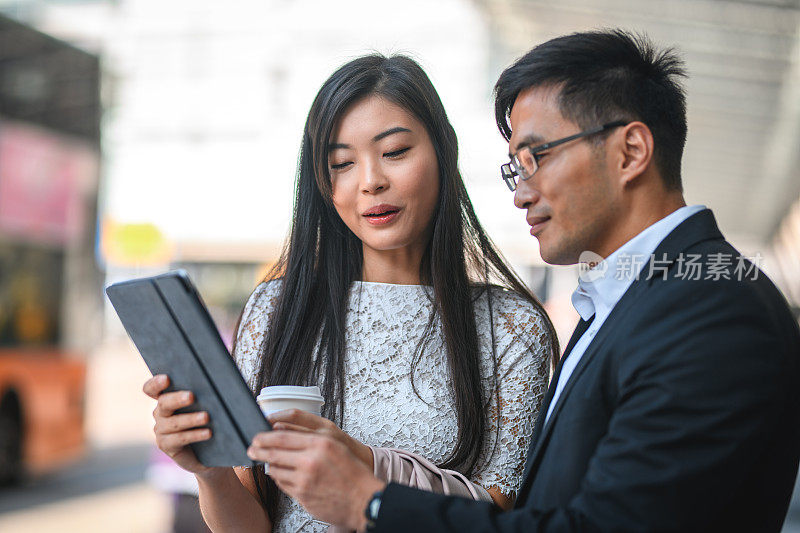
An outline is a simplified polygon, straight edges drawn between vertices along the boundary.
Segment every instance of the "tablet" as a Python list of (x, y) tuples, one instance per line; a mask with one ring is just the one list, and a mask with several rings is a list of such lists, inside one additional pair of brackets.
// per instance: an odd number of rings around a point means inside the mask
[(271, 429), (220, 336), (199, 294), (184, 271), (174, 271), (162, 275), (116, 283), (106, 288), (106, 292), (125, 329), (153, 375), (164, 373), (170, 377), (170, 386), (164, 391), (188, 390), (194, 393), (196, 403), (175, 412), (208, 411), (212, 436), (209, 440), (190, 444), (199, 461), (206, 466), (237, 466), (254, 464), (245, 453), (256, 433)]

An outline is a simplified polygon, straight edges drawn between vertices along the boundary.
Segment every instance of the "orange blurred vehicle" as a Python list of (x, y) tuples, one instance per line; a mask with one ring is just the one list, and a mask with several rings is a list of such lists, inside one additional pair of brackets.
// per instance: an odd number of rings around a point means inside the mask
[(18, 480), (24, 473), (38, 474), (81, 456), (85, 448), (84, 403), (86, 372), (85, 353), (96, 340), (88, 326), (101, 304), (102, 277), (95, 259), (97, 194), (100, 159), (100, 64), (97, 56), (0, 15), (0, 42), (14, 45), (0, 47), (0, 127), (0, 483)]
[(69, 357), (60, 352), (52, 350), (27, 349), (23, 350), (0, 349), (0, 484), (17, 482), (23, 473), (38, 474), (80, 457), (85, 450), (84, 423), (84, 400), (86, 367), (83, 361)]

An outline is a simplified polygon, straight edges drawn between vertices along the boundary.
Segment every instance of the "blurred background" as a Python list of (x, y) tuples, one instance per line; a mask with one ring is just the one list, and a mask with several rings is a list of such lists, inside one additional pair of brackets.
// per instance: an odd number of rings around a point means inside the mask
[[(689, 135), (683, 168), (687, 202), (711, 206), (726, 236), (746, 255), (760, 255), (762, 268), (776, 281), (798, 315), (800, 283), (800, 0), (460, 0), (387, 2), (303, 0), (0, 0), (0, 484), (0, 532), (79, 531), (132, 532), (198, 531), (194, 481), (153, 449), (153, 402), (140, 391), (149, 374), (102, 293), (105, 284), (182, 267), (194, 278), (227, 343), (246, 297), (275, 260), (290, 222), (294, 173), (305, 117), (316, 91), (327, 76), (344, 61), (370, 51), (407, 53), (421, 62), (437, 88), (459, 136), (461, 169), (481, 220), (497, 244), (546, 305), (563, 340), (578, 319), (568, 300), (578, 277), (574, 268), (546, 266), (497, 170), (508, 150), (493, 122), (491, 88), (503, 68), (534, 45), (562, 33), (611, 26), (646, 32), (658, 45), (676, 46), (688, 63)], [(784, 531), (800, 531), (800, 502), (795, 501)]]

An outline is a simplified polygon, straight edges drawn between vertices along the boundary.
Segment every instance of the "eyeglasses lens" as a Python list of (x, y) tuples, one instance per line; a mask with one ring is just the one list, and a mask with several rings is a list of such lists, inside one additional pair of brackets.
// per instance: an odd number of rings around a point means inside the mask
[(513, 170), (509, 164), (505, 164), (501, 166), (501, 174), (502, 178), (511, 191), (514, 191), (516, 188), (518, 177), (514, 170)]
[(515, 168), (516, 171), (526, 179), (530, 178), (535, 172), (537, 169), (537, 163), (531, 151), (527, 149), (522, 149), (516, 154), (512, 160), (512, 164)]

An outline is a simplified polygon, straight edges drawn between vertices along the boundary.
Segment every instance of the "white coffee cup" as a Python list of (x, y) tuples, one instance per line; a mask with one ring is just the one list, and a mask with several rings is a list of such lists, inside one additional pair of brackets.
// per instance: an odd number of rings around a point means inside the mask
[(311, 386), (307, 387), (299, 386), (269, 386), (263, 388), (257, 398), (257, 402), (265, 416), (281, 410), (292, 409), (299, 409), (317, 415), (321, 415), (321, 409), (324, 404), (324, 399), (321, 395), (320, 390), (318, 386)]

